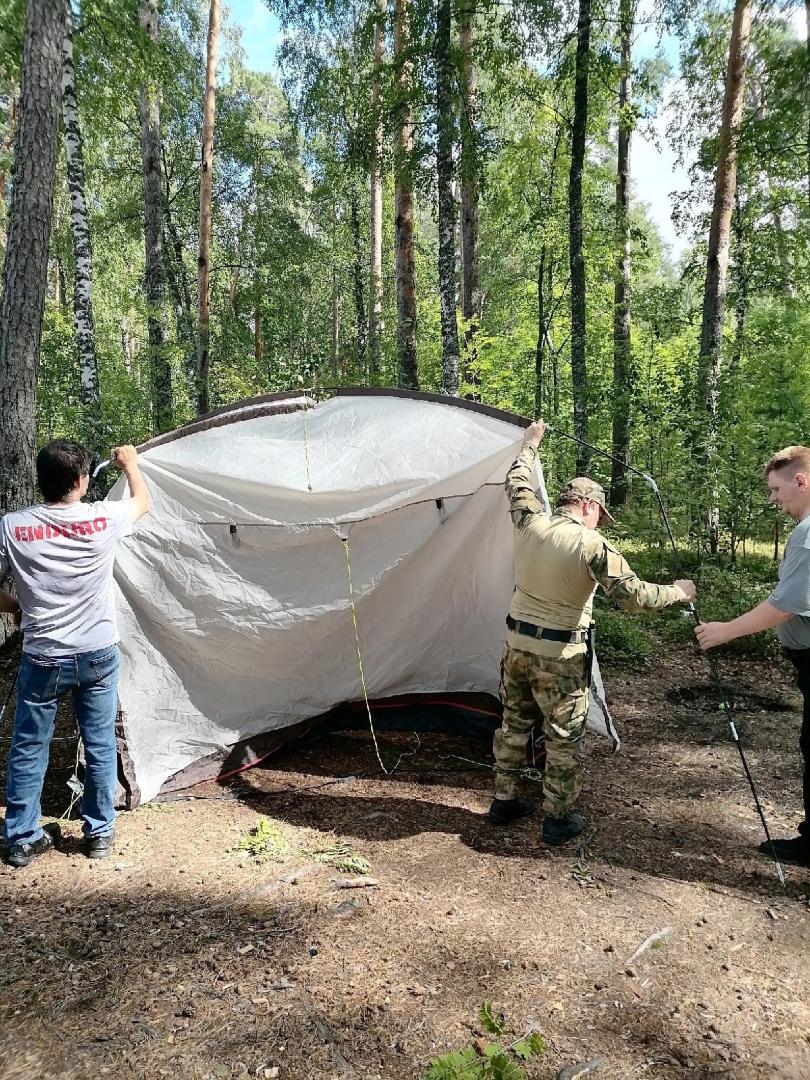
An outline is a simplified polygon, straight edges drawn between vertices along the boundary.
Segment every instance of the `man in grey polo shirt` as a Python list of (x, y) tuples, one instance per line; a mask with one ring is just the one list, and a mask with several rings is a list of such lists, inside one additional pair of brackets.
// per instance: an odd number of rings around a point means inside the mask
[[(797, 522), (786, 544), (779, 570), (777, 586), (769, 598), (750, 611), (731, 621), (700, 624), (696, 629), (699, 645), (705, 650), (749, 634), (775, 628), (784, 651), (796, 668), (798, 685), (803, 697), (803, 721), (800, 738), (800, 747), (804, 762), (803, 792), (804, 820), (798, 825), (798, 836), (774, 841), (774, 849), (778, 859), (810, 866), (810, 447), (790, 446), (775, 454), (764, 468), (770, 492), (770, 500)], [(762, 843), (760, 850), (769, 855), (768, 843)]]

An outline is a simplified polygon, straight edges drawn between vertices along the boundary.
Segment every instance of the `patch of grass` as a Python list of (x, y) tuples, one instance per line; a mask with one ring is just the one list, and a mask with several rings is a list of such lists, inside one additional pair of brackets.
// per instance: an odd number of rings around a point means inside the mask
[(289, 846), (278, 827), (272, 823), (265, 817), (261, 817), (253, 828), (240, 841), (237, 848), (237, 852), (253, 858), (257, 862), (280, 861), (289, 854)]
[(371, 865), (363, 856), (352, 850), (347, 842), (343, 840), (336, 840), (334, 844), (325, 845), (303, 853), (316, 861), (334, 866), (338, 870), (345, 873), (366, 874), (371, 871)]

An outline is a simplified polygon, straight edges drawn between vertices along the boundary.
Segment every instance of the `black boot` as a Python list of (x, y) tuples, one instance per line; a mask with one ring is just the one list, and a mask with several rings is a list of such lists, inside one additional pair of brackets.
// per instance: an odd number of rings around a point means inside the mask
[(520, 798), (514, 798), (510, 800), (504, 800), (495, 798), (488, 812), (488, 817), (491, 822), (500, 825), (505, 825), (534, 813), (535, 805), (531, 800)]
[(107, 857), (112, 854), (115, 836), (114, 830), (109, 833), (101, 836), (84, 838), (84, 848), (86, 856), (90, 859), (102, 859)]
[(6, 860), (9, 865), (19, 868), (29, 865), (34, 859), (57, 846), (61, 837), (60, 826), (56, 823), (44, 825), (42, 837), (30, 843), (13, 844), (9, 846), (6, 855)]
[(558, 818), (547, 815), (544, 816), (542, 835), (545, 843), (554, 846), (559, 846), (576, 837), (583, 831), (584, 823), (582, 816), (576, 813), (568, 813), (564, 817)]
[[(804, 866), (810, 866), (810, 838), (801, 835), (793, 838), (776, 838), (772, 840), (773, 852), (778, 860), (793, 863)], [(767, 856), (771, 856), (771, 847), (766, 839), (758, 847), (758, 851)]]

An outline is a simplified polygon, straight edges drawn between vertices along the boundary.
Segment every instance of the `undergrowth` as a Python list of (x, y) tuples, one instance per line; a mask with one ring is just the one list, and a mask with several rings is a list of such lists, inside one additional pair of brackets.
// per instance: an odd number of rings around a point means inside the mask
[(545, 1041), (537, 1031), (529, 1031), (504, 1045), (508, 1030), (505, 1016), (494, 1012), (492, 1004), (484, 1001), (479, 1010), (479, 1020), (482, 1027), (489, 1035), (497, 1036), (498, 1041), (478, 1040), (472, 1045), (445, 1054), (431, 1062), (427, 1072), (423, 1074), (422, 1080), (526, 1080), (526, 1071), (518, 1062), (528, 1060), (543, 1053), (546, 1048)]

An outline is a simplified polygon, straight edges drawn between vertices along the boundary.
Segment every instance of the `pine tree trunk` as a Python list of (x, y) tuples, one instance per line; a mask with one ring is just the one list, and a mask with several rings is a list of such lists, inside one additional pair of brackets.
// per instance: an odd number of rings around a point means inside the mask
[(382, 359), (383, 311), (382, 240), (382, 174), (384, 139), (382, 104), (382, 85), (386, 0), (376, 0), (373, 55), (372, 98), (373, 143), (370, 186), (371, 212), (370, 230), (371, 236), (370, 291), (368, 334), (369, 366), (369, 381), (371, 385), (378, 384)]
[(413, 71), (410, 38), (410, 0), (395, 0), (394, 55), (397, 74), (397, 113), (395, 203), (397, 321), (397, 358), (401, 386), (411, 389), (419, 389), (416, 331), (416, 301), (414, 243), (414, 223), (412, 177), (413, 123), (411, 98)]
[(358, 367), (361, 371), (365, 368), (366, 358), (367, 330), (366, 321), (366, 307), (363, 280), (363, 265), (364, 261), (362, 240), (360, 232), (359, 209), (359, 199), (357, 191), (353, 188), (351, 193), (350, 208), (350, 224), (353, 241), (354, 256), (353, 269), (353, 286), (355, 306), (356, 338), (356, 356)]
[(209, 285), (211, 230), (211, 209), (213, 166), (213, 146), (215, 121), (217, 52), (220, 20), (220, 0), (211, 0), (209, 12), (205, 97), (203, 115), (200, 190), (198, 283), (198, 347), (197, 370), (198, 394), (197, 406), (199, 416), (209, 411), (210, 328), (209, 323)]
[(78, 355), (80, 380), (80, 400), (87, 413), (91, 437), (99, 435), (100, 411), (99, 377), (94, 334), (92, 248), (90, 226), (85, 194), (85, 174), (83, 150), (76, 92), (75, 71), (73, 57), (73, 19), (71, 1), (67, 0), (67, 28), (63, 47), (62, 110), (70, 207), (70, 219), (75, 267), (74, 276), (73, 313)]
[(6, 194), (7, 174), (3, 163), (13, 147), (17, 126), (19, 103), (19, 88), (16, 84), (12, 84), (9, 93), (9, 109), (6, 128), (0, 141), (0, 250), (5, 252), (7, 236), (5, 232), (6, 222), (2, 221), (2, 208), (5, 202)]
[[(153, 87), (142, 84), (140, 91), (140, 111), (143, 176), (146, 296), (148, 309), (149, 368), (153, 432), (159, 433), (169, 430), (173, 425), (173, 410), (171, 369), (167, 353), (167, 339), (165, 319), (166, 283), (163, 243), (161, 164), (160, 109), (157, 93)], [(156, 42), (158, 37), (157, 0), (139, 0), (139, 13), (140, 25), (152, 42)]]
[(464, 336), (464, 380), (472, 389), (472, 398), (479, 398), (476, 390), (479, 380), (477, 360), (476, 335), (482, 315), (482, 300), (478, 272), (479, 246), (479, 169), (477, 140), (478, 94), (474, 58), (474, 23), (476, 12), (476, 0), (462, 0), (462, 9), (459, 13), (459, 39), (461, 102), (460, 115), (461, 150), (460, 154), (461, 178), (462, 315), (466, 325)]
[[(591, 0), (579, 0), (574, 98), (574, 107), (569, 184), (569, 239), (571, 290), (571, 352), (574, 430), (578, 438), (588, 440), (588, 383), (586, 357), (586, 278), (583, 241), (583, 212), (582, 195), (588, 109), (588, 86), (589, 44), (591, 24)], [(577, 474), (586, 474), (590, 463), (590, 450), (577, 443), (576, 466)]]
[(623, 508), (629, 499), (630, 487), (628, 470), (630, 446), (630, 419), (633, 390), (631, 340), (631, 307), (630, 288), (631, 246), (629, 210), (630, 148), (633, 124), (631, 114), (632, 40), (634, 17), (633, 0), (620, 0), (621, 72), (619, 90), (619, 111), (616, 201), (616, 225), (617, 259), (614, 295), (614, 365), (612, 443), (613, 457), (610, 496), (612, 507)]
[(438, 260), (442, 347), (442, 392), (449, 395), (457, 395), (459, 382), (459, 344), (456, 309), (456, 252), (455, 245), (456, 209), (453, 194), (453, 173), (454, 113), (452, 97), (452, 74), (450, 54), (451, 40), (451, 0), (438, 0), (435, 48), (436, 77), (437, 169), (438, 204)]
[(745, 73), (751, 22), (751, 0), (736, 0), (733, 17), (721, 123), (704, 295), (698, 378), (698, 390), (704, 414), (704, 432), (700, 465), (707, 484), (704, 509), (708, 515), (709, 546), (712, 554), (716, 554), (719, 544), (719, 496), (717, 482), (717, 439), (719, 383), (722, 360), (722, 336), (726, 299), (731, 217), (736, 186), (737, 149), (744, 99)]
[(34, 459), (36, 447), (36, 380), (48, 270), (48, 255), (57, 154), (62, 55), (67, 9), (64, 0), (28, 0), (23, 41), (19, 123), (15, 140), (14, 178), (10, 199), (8, 233), (0, 299), (0, 515), (31, 503), (34, 495)]

